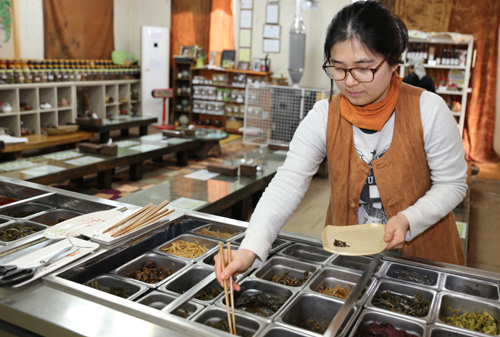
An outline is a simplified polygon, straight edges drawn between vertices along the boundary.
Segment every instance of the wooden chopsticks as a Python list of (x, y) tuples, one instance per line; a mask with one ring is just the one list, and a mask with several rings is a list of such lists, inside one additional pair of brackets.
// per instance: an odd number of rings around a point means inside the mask
[[(230, 285), (230, 302), (229, 300), (227, 282), (226, 278), (223, 281), (224, 290), (225, 296), (225, 300), (227, 312), (229, 331), (232, 334), (237, 335), (236, 328), (234, 308), (233, 282), (231, 277), (229, 281)], [(219, 248), (221, 260), (222, 271), (224, 271), (226, 265), (224, 256), (223, 243), (219, 241)], [(228, 264), (231, 263), (231, 249), (229, 241), (227, 244), (228, 256)]]
[(121, 226), (116, 232), (112, 233), (110, 237), (116, 237), (127, 234), (138, 229), (158, 220), (175, 211), (174, 209), (168, 210), (170, 209), (161, 210), (170, 203), (169, 201), (165, 201), (157, 206), (150, 203), (139, 210), (128, 216), (114, 225), (102, 232), (106, 233)]

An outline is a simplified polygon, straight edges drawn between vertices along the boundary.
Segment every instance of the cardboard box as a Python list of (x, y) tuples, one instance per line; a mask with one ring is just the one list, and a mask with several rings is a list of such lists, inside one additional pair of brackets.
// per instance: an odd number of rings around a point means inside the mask
[(79, 150), (83, 152), (96, 153), (100, 153), (102, 145), (98, 144), (88, 143), (89, 142), (85, 142), (83, 143), (79, 143), (78, 146)]
[(102, 145), (101, 150), (101, 154), (106, 155), (116, 155), (117, 153), (118, 146), (114, 143), (107, 145)]
[(240, 175), (247, 176), (255, 176), (257, 171), (257, 164), (255, 163), (251, 164), (241, 164), (240, 167)]

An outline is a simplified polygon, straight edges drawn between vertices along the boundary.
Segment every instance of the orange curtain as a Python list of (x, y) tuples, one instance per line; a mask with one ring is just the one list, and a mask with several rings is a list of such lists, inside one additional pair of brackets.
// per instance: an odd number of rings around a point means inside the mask
[(209, 53), (213, 51), (220, 52), (224, 50), (230, 50), (234, 49), (234, 24), (232, 0), (212, 0), (212, 8), (210, 16), (210, 23)]
[(76, 59), (109, 59), (114, 48), (113, 25), (113, 0), (92, 0), (78, 1), (56, 0), (43, 0), (44, 28), (44, 36), (45, 58)]
[(416, 0), (412, 1), (398, 0), (381, 0), (389, 9), (401, 17), (409, 29), (415, 29), (430, 32), (434, 31), (443, 32), (455, 32), (473, 35), (477, 52), (475, 68), (472, 69), (470, 86), (473, 90), (469, 96), (466, 110), (464, 136), (464, 144), (467, 158), (474, 162), (498, 162), (500, 159), (496, 154), (493, 148), (493, 142), (496, 108), (497, 69), (498, 59), (498, 35), (500, 20), (500, 0)]
[(464, 143), (470, 160), (477, 163), (498, 162), (500, 159), (493, 149), (493, 143), (496, 108), (497, 69), (498, 59), (498, 49), (500, 17), (500, 0), (454, 0), (450, 18), (449, 30), (474, 35), (475, 45), (477, 52), (475, 67), (472, 72), (471, 81), (472, 92), (469, 97), (467, 106), (466, 125), (464, 132)]
[[(181, 46), (200, 46), (206, 54), (209, 47), (209, 30), (210, 22), (211, 0), (198, 0), (194, 1), (176, 0), (172, 0), (171, 5), (171, 55), (179, 55)], [(171, 56), (171, 62), (173, 65), (173, 59)]]

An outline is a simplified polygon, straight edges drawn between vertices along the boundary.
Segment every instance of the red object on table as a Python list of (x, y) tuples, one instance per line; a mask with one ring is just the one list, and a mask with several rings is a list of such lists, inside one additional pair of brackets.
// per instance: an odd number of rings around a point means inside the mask
[(163, 109), (162, 124), (157, 126), (154, 126), (158, 129), (175, 129), (175, 125), (167, 125), (166, 116), (166, 99), (173, 98), (174, 93), (172, 88), (167, 88), (169, 89), (153, 89), (152, 94), (153, 98), (162, 98), (163, 100)]

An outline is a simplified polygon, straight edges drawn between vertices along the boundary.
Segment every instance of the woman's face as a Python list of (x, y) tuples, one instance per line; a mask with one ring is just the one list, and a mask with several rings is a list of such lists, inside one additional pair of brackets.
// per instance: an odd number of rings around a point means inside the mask
[[(336, 85), (342, 93), (352, 104), (362, 106), (379, 101), (386, 97), (389, 90), (392, 74), (396, 70), (397, 65), (391, 66), (385, 61), (380, 68), (375, 74), (373, 81), (368, 83), (361, 83), (354, 79), (350, 73), (347, 73), (345, 79), (340, 81), (335, 81)], [(346, 68), (352, 68), (356, 67), (367, 68), (376, 68), (384, 58), (382, 55), (374, 54), (365, 47), (356, 39), (351, 39), (335, 44), (331, 50), (331, 55), (330, 64), (337, 67)]]

